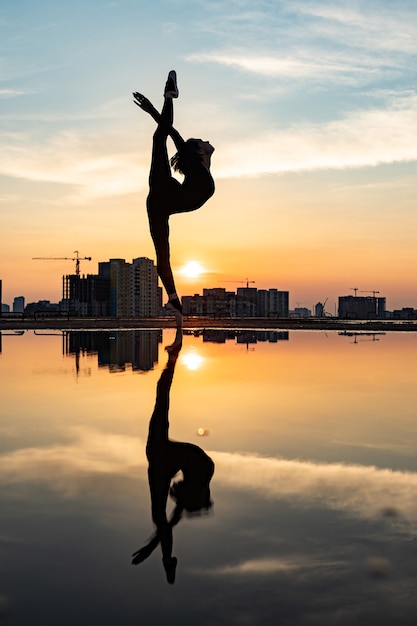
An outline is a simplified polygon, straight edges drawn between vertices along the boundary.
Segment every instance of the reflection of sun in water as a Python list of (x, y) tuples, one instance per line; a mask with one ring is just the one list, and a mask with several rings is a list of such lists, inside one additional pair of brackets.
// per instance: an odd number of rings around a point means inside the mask
[(189, 261), (180, 271), (183, 275), (189, 278), (195, 278), (201, 275), (201, 274), (205, 272), (204, 268), (196, 261)]
[(185, 364), (190, 370), (195, 370), (199, 368), (202, 364), (204, 360), (202, 356), (198, 354), (193, 352), (188, 352), (190, 353), (184, 354), (181, 356), (182, 360)]

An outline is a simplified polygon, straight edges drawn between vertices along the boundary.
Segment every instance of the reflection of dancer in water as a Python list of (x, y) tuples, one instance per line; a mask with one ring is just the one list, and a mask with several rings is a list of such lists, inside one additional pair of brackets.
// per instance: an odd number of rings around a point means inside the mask
[[(155, 246), (158, 273), (169, 297), (168, 308), (176, 314), (178, 328), (182, 325), (182, 307), (176, 289), (170, 263), (169, 230), (169, 216), (175, 213), (194, 211), (202, 206), (214, 194), (214, 182), (210, 172), (210, 159), (214, 149), (209, 142), (198, 139), (189, 139), (185, 141), (173, 127), (173, 98), (179, 97), (175, 71), (170, 71), (165, 88), (164, 103), (161, 115), (148, 99), (138, 92), (134, 92), (134, 102), (157, 121), (158, 125), (153, 137), (152, 158), (149, 179), (149, 193), (147, 199), (147, 208), (151, 235)], [(168, 135), (173, 139), (177, 152), (171, 160), (172, 168), (185, 176), (182, 184), (172, 176), (166, 146)]]
[[(155, 407), (150, 421), (146, 452), (149, 464), (148, 472), (153, 520), (156, 526), (156, 533), (145, 546), (133, 554), (132, 564), (142, 563), (161, 543), (164, 569), (169, 583), (174, 584), (177, 560), (172, 554), (173, 539), (172, 529), (180, 521), (183, 512), (196, 513), (209, 509), (212, 505), (210, 498), (210, 483), (214, 470), (214, 464), (210, 457), (199, 447), (193, 444), (173, 441), (168, 438), (168, 427), (169, 395), (174, 373), (175, 366), (181, 346), (181, 340), (179, 337), (176, 348), (170, 351), (167, 364), (158, 382)], [(176, 504), (169, 521), (166, 511), (169, 492)], [(184, 479), (171, 485), (172, 480), (180, 470)]]

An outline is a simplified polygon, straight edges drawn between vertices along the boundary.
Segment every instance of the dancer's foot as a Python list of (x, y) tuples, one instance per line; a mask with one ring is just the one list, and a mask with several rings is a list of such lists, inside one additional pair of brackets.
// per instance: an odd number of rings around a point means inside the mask
[(176, 362), (179, 353), (182, 347), (182, 342), (183, 334), (181, 328), (177, 328), (176, 335), (173, 343), (165, 347), (165, 349), (169, 355), (169, 362), (174, 363)]
[(168, 558), (164, 558), (163, 561), (163, 565), (165, 570), (167, 581), (170, 584), (174, 584), (175, 580), (176, 569), (177, 563), (177, 558), (175, 557), (170, 557)]
[(179, 94), (179, 89), (178, 91), (176, 72), (173, 70), (169, 72), (167, 81), (165, 86), (164, 95), (165, 98), (178, 98)]
[(177, 331), (181, 331), (183, 322), (183, 317), (182, 313), (169, 302), (165, 305), (165, 309), (175, 317)]
[(150, 543), (143, 547), (139, 550), (132, 554), (132, 564), (135, 565), (139, 564), (146, 560), (154, 550), (154, 546)]

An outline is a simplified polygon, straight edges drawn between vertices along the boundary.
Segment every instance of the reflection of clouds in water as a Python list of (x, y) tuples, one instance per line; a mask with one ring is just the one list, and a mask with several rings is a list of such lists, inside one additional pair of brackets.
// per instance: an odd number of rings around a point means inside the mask
[[(357, 465), (330, 464), (270, 458), (209, 451), (216, 464), (216, 484), (254, 491), (267, 499), (290, 498), (297, 501), (297, 505), (306, 507), (319, 505), (365, 519), (382, 517), (395, 524), (412, 524), (417, 526), (417, 474)], [(0, 483), (43, 482), (68, 494), (80, 491), (83, 475), (126, 475), (141, 466), (146, 466), (143, 441), (138, 438), (120, 435), (108, 435), (93, 429), (78, 428), (70, 431), (75, 440), (68, 444), (62, 443), (44, 447), (22, 449), (0, 455)]]
[(57, 444), (50, 446), (23, 449), (0, 455), (0, 483), (37, 482), (44, 482), (53, 488), (58, 489), (70, 495), (80, 491), (83, 476), (90, 475), (126, 475), (138, 466), (147, 465), (144, 449), (146, 444), (140, 439), (119, 435), (108, 435), (93, 429), (77, 428), (70, 431), (74, 436), (74, 441), (69, 444)]
[(315, 573), (320, 568), (328, 569), (343, 566), (344, 562), (333, 563), (325, 562), (322, 560), (306, 557), (306, 555), (293, 555), (276, 558), (249, 559), (232, 565), (226, 565), (211, 569), (207, 569), (205, 573), (216, 575), (232, 575), (236, 574), (247, 575), (258, 575), (263, 574), (267, 575), (279, 572), (290, 572), (314, 569)]
[(320, 505), (364, 518), (384, 517), (402, 521), (417, 523), (417, 474), (383, 469), (372, 466), (347, 465), (339, 463), (326, 464), (294, 460), (264, 458), (248, 455), (218, 453), (212, 456), (218, 469), (217, 480), (234, 487), (253, 490), (270, 498), (283, 498), (300, 499), (297, 503), (303, 506)]

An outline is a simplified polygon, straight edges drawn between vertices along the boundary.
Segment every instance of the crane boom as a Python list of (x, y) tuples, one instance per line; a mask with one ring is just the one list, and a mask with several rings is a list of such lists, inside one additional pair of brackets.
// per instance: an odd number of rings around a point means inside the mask
[(87, 260), (91, 261), (93, 257), (84, 256), (86, 257), (80, 257), (79, 254), (78, 250), (73, 252), (76, 254), (76, 257), (32, 257), (32, 260), (69, 260), (76, 261), (75, 273), (78, 277), (80, 274), (80, 261), (83, 260)]
[(246, 284), (246, 288), (248, 288), (250, 283), (256, 284), (255, 283), (257, 282), (253, 280), (249, 280), (247, 277), (245, 280), (234, 280), (220, 281), (224, 283), (227, 282), (240, 283), (244, 283)]

